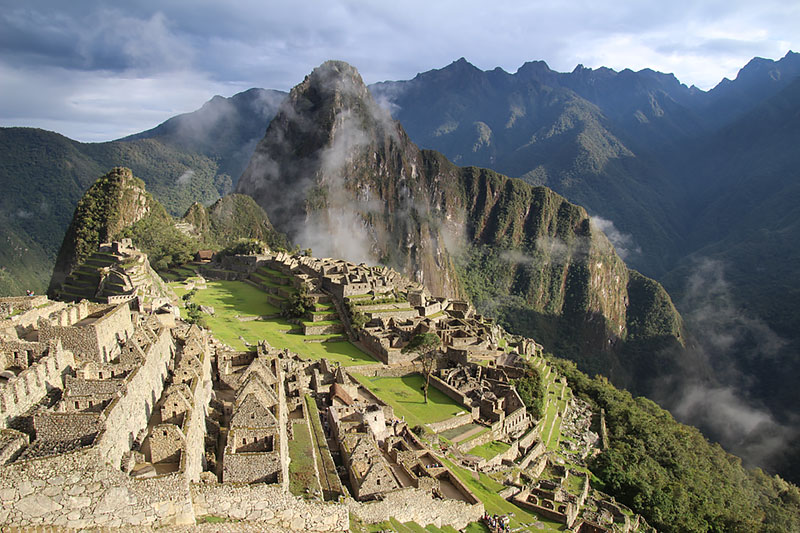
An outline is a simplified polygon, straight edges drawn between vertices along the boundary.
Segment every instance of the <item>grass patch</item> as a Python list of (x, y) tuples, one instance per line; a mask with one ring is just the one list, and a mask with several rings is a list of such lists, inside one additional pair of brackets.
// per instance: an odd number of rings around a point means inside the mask
[(490, 428), (483, 428), (482, 430), (475, 434), (470, 436), (462, 441), (459, 442), (460, 445), (463, 445), (488, 432), (490, 431)]
[(395, 416), (404, 417), (410, 426), (423, 425), (448, 419), (469, 409), (457, 403), (435, 388), (430, 387), (428, 395), (428, 403), (424, 403), (424, 396), (422, 390), (424, 379), (419, 373), (403, 377), (370, 377), (354, 374), (357, 380), (377, 396), (393, 407)]
[(198, 524), (207, 523), (211, 524), (227, 522), (228, 518), (212, 515), (206, 515), (204, 516), (197, 517), (196, 522)]
[(270, 268), (266, 267), (260, 267), (255, 273), (260, 273), (268, 275), (273, 277), (286, 278), (291, 278), (291, 276)]
[(293, 439), (288, 442), (288, 449), (291, 460), (289, 467), (289, 490), (296, 496), (300, 496), (304, 495), (307, 488), (315, 488), (318, 484), (314, 467), (314, 451), (308, 426), (305, 420), (293, 422)]
[(468, 453), (489, 460), (506, 451), (512, 446), (506, 443), (498, 441), (493, 441), (471, 448)]
[[(266, 294), (257, 287), (241, 281), (208, 281), (206, 289), (198, 290), (193, 299), (197, 304), (214, 306), (215, 316), (205, 316), (206, 323), (216, 337), (236, 350), (247, 350), (246, 344), (238, 337), (243, 338), (252, 345), (256, 345), (258, 340), (265, 339), (272, 346), (279, 349), (288, 349), (293, 352), (314, 359), (326, 358), (346, 366), (377, 363), (373, 358), (349, 342), (345, 341), (306, 343), (307, 339), (327, 339), (341, 335), (331, 335), (303, 336), (297, 325), (280, 318), (242, 322), (235, 316), (264, 316), (277, 315), (280, 311), (266, 301)], [(180, 283), (169, 284), (180, 297), (186, 291)]]

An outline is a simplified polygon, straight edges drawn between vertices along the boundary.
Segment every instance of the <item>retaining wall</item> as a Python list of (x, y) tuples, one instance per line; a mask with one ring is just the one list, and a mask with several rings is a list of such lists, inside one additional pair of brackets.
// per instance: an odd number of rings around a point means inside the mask
[(387, 520), (391, 517), (395, 517), (400, 522), (414, 521), (423, 527), (430, 524), (440, 527), (444, 525), (450, 525), (456, 529), (464, 529), (469, 522), (478, 521), (485, 511), (482, 503), (470, 504), (462, 501), (434, 499), (429, 493), (413, 488), (407, 488), (391, 492), (386, 494), (382, 501), (363, 503), (347, 498), (346, 505), (348, 509), (366, 523), (375, 523)]
[(119, 527), (123, 525), (157, 526), (195, 523), (188, 483), (180, 474), (167, 475), (144, 480), (134, 479), (105, 462), (96, 446), (56, 456), (15, 462), (0, 469), (0, 521), (1, 525), (23, 527), (44, 524), (80, 529), (95, 526)]
[(244, 520), (277, 526), (296, 531), (340, 532), (349, 530), (349, 519), (347, 507), (341, 505), (304, 501), (282, 490), (279, 486), (259, 484), (253, 485), (202, 485), (196, 484), (191, 487), (196, 516), (210, 515), (235, 520)]

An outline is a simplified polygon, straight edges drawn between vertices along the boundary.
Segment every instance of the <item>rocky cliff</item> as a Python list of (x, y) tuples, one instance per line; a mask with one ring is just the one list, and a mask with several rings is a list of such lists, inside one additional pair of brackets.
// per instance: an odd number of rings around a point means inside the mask
[[(402, 127), (375, 103), (356, 70), (346, 63), (330, 61), (316, 69), (291, 91), (257, 148), (238, 185), (238, 191), (252, 196), (268, 213), (275, 226), (302, 247), (311, 246), (316, 256), (342, 256), (353, 261), (380, 262), (398, 269), (428, 286), (432, 293), (451, 296), (468, 295), (484, 310), (490, 310), (521, 332), (552, 342), (568, 337), (575, 344), (570, 352), (582, 355), (617, 352), (631, 327), (646, 337), (668, 338), (679, 343), (680, 318), (661, 287), (657, 298), (647, 291), (628, 291), (630, 282), (638, 286), (639, 275), (631, 274), (602, 231), (595, 227), (584, 209), (570, 203), (551, 190), (475, 167), (458, 168), (437, 152), (421, 150), (409, 140)], [(654, 319), (665, 312), (672, 318), (664, 322)]]

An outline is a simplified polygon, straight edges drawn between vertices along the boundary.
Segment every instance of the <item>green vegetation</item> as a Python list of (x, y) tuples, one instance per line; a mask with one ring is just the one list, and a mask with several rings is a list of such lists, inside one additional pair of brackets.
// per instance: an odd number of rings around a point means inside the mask
[(526, 370), (525, 375), (518, 379), (512, 380), (512, 384), (514, 385), (529, 413), (539, 419), (542, 415), (546, 392), (546, 388), (538, 369), (529, 362), (526, 362)]
[(320, 419), (319, 411), (316, 402), (309, 394), (304, 397), (311, 428), (311, 439), (321, 478), (320, 483), (323, 493), (324, 499), (332, 499), (338, 497), (342, 492), (341, 484), (330, 451)]
[(288, 441), (289, 454), (291, 461), (289, 465), (289, 489), (295, 496), (301, 496), (305, 494), (307, 488), (315, 488), (318, 484), (314, 467), (314, 450), (307, 422), (303, 419), (292, 423), (293, 433), (293, 439)]
[[(544, 519), (521, 508), (507, 501), (497, 493), (503, 489), (503, 485), (495, 481), (483, 472), (477, 475), (470, 471), (458, 466), (444, 457), (443, 461), (456, 475), (484, 504), (485, 510), (490, 514), (506, 514), (510, 516), (510, 526), (514, 529), (521, 527), (525, 524), (542, 523), (547, 530), (561, 530), (563, 525)], [(480, 524), (478, 529), (470, 529), (478, 531), (487, 531)], [(526, 530), (537, 530), (532, 528), (526, 528)]]
[(221, 198), (208, 208), (199, 203), (192, 204), (183, 217), (184, 221), (190, 223), (202, 234), (203, 238), (211, 248), (225, 248), (235, 244), (240, 239), (245, 239), (264, 242), (273, 250), (284, 250), (288, 248), (288, 242), (284, 236), (275, 230), (263, 209), (257, 205), (251, 197), (239, 194), (231, 194)]
[[(213, 202), (219, 195), (212, 183), (217, 164), (209, 158), (170, 147), (154, 141), (115, 142), (89, 144), (76, 142), (56, 133), (32, 128), (0, 128), (0, 181), (3, 185), (3, 196), (0, 200), (0, 243), (0, 290), (4, 294), (23, 293), (27, 287), (44, 293), (59, 248), (81, 197), (95, 181), (115, 167), (126, 166), (147, 185), (149, 191), (174, 215), (182, 214), (194, 201)], [(178, 178), (185, 175), (190, 179), (183, 178), (185, 185), (175, 186)], [(104, 216), (96, 209), (102, 201), (91, 206), (95, 215)], [(99, 219), (94, 218), (93, 228), (100, 233)], [(84, 234), (85, 242), (93, 241), (93, 236)], [(21, 290), (10, 290), (17, 285)]]
[(281, 312), (282, 316), (289, 318), (298, 318), (302, 317), (314, 309), (315, 303), (313, 298), (308, 295), (307, 289), (303, 286), (300, 290), (291, 294), (282, 307)]
[(131, 238), (134, 245), (142, 251), (147, 254), (152, 267), (158, 271), (163, 271), (186, 263), (192, 260), (198, 246), (197, 241), (180, 232), (175, 226), (173, 220), (165, 213), (150, 215), (123, 230), (119, 236)]
[(264, 252), (265, 244), (261, 241), (257, 239), (247, 238), (238, 238), (232, 243), (220, 251), (219, 254), (223, 256), (260, 254)]
[(374, 394), (393, 407), (396, 418), (404, 417), (409, 426), (422, 425), (445, 420), (467, 410), (467, 408), (455, 402), (435, 388), (429, 391), (429, 402), (426, 403), (422, 391), (424, 384), (424, 377), (418, 374), (401, 377), (369, 377), (354, 373), (354, 377)]
[[(303, 336), (296, 325), (278, 317), (279, 310), (267, 302), (265, 293), (249, 283), (238, 281), (209, 281), (206, 289), (199, 290), (194, 298), (195, 303), (214, 307), (215, 315), (203, 317), (207, 325), (220, 340), (238, 350), (247, 350), (244, 340), (254, 347), (260, 339), (264, 339), (275, 348), (282, 349), (286, 348), (301, 355), (314, 359), (326, 358), (346, 366), (378, 363), (374, 359), (347, 341), (305, 342), (313, 340), (318, 341), (340, 337), (337, 335)], [(186, 292), (180, 283), (173, 282), (170, 285), (179, 296)], [(269, 317), (258, 320), (240, 321), (238, 317)]]
[(205, 523), (210, 524), (215, 524), (227, 522), (228, 520), (227, 518), (213, 515), (207, 515), (201, 516), (196, 518), (196, 524), (201, 524)]
[(511, 446), (505, 442), (497, 441), (490, 441), (490, 442), (474, 447), (467, 452), (467, 453), (481, 457), (485, 459), (489, 460), (502, 453), (506, 452)]
[(401, 353), (416, 353), (418, 356), (417, 360), (422, 367), (422, 374), (424, 378), (423, 390), (424, 402), (428, 404), (428, 396), (430, 380), (430, 376), (434, 369), (439, 355), (439, 348), (441, 345), (441, 339), (434, 333), (422, 333), (414, 336), (408, 344), (402, 348)]
[(645, 398), (634, 398), (626, 391), (617, 390), (603, 377), (589, 378), (568, 361), (556, 360), (555, 364), (559, 372), (567, 378), (574, 393), (593, 404), (595, 410), (605, 409), (610, 445), (590, 466), (602, 483), (600, 488), (643, 515), (658, 531), (673, 532), (737, 531), (795, 531), (800, 529), (800, 489), (776, 477), (767, 476), (759, 470), (749, 471), (742, 467), (740, 459), (725, 452), (719, 445), (709, 443), (697, 429), (676, 422), (670, 414)]

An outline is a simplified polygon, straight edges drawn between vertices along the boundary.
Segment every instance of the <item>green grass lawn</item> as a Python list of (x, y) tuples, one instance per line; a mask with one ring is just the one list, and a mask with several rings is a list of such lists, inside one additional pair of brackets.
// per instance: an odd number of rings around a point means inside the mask
[(314, 467), (314, 451), (309, 431), (308, 426), (305, 420), (300, 420), (293, 423), (293, 432), (294, 438), (288, 442), (288, 448), (291, 461), (289, 465), (289, 489), (294, 495), (299, 496), (305, 495), (305, 488), (318, 488), (318, 483)]
[(355, 374), (354, 375), (359, 382), (384, 401), (393, 407), (395, 416), (399, 418), (404, 416), (411, 427), (448, 419), (462, 412), (469, 411), (466, 407), (457, 403), (433, 387), (429, 388), (428, 403), (424, 403), (424, 396), (422, 390), (424, 379), (420, 374), (402, 377), (371, 377)]
[[(347, 341), (323, 342), (304, 342), (313, 339), (337, 338), (341, 335), (327, 335), (303, 336), (298, 326), (282, 318), (271, 318), (266, 320), (240, 321), (235, 316), (273, 316), (279, 313), (278, 309), (268, 303), (264, 292), (250, 284), (240, 281), (208, 281), (206, 289), (199, 289), (192, 300), (198, 304), (214, 306), (215, 316), (205, 316), (206, 324), (216, 337), (236, 350), (246, 350), (247, 348), (240, 336), (252, 345), (256, 345), (258, 340), (265, 339), (272, 346), (279, 349), (288, 349), (293, 352), (314, 359), (326, 358), (346, 366), (377, 363), (375, 359)], [(172, 287), (179, 296), (186, 292), (180, 283), (172, 283)]]
[(498, 441), (490, 441), (490, 442), (474, 447), (468, 451), (469, 454), (478, 456), (488, 460), (491, 459), (500, 454), (507, 451), (511, 446), (506, 443)]

